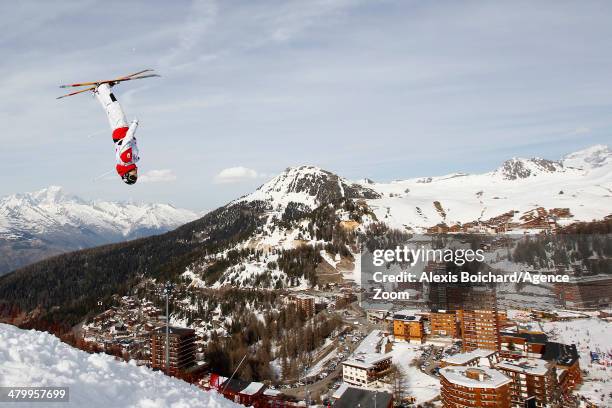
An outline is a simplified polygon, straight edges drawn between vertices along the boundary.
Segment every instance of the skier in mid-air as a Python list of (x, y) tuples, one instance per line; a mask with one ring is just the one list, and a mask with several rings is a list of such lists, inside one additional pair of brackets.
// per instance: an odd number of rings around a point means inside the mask
[(136, 183), (138, 176), (138, 169), (136, 164), (139, 160), (137, 144), (135, 134), (138, 124), (138, 120), (134, 120), (128, 125), (125, 115), (119, 103), (111, 90), (111, 85), (105, 83), (97, 86), (93, 91), (96, 97), (106, 112), (112, 131), (112, 138), (115, 146), (116, 166), (116, 170), (118, 174), (126, 184), (130, 185)]
[(138, 124), (138, 120), (134, 120), (128, 125), (125, 114), (111, 89), (117, 83), (130, 80), (158, 76), (154, 74), (146, 75), (140, 75), (151, 70), (146, 70), (113, 80), (65, 85), (61, 88), (93, 85), (92, 87), (58, 97), (58, 99), (91, 90), (105, 110), (112, 130), (112, 138), (115, 146), (116, 166), (116, 170), (118, 174), (126, 184), (130, 185), (135, 184), (138, 178), (138, 168), (136, 164), (139, 160), (139, 156), (135, 134)]

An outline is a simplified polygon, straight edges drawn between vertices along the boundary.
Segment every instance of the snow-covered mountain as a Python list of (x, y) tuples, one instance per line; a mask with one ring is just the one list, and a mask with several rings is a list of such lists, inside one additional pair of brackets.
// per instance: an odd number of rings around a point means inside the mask
[(161, 233), (173, 229), (198, 217), (198, 214), (188, 210), (178, 209), (166, 204), (136, 204), (96, 201), (86, 201), (66, 193), (60, 187), (52, 186), (36, 192), (11, 195), (0, 199), (0, 268), (0, 274), (48, 256), (64, 252)]
[[(251, 193), (229, 204), (263, 202), (267, 209), (268, 224), (295, 211), (310, 211), (324, 203), (340, 199), (359, 199), (366, 204), (375, 216), (372, 220), (382, 221), (391, 227), (414, 232), (423, 232), (436, 225), (457, 226), (468, 224), (510, 225), (515, 229), (530, 229), (537, 218), (552, 218), (561, 226), (580, 221), (600, 220), (612, 214), (612, 150), (603, 144), (566, 155), (562, 160), (554, 161), (541, 158), (512, 158), (494, 170), (483, 174), (456, 173), (434, 177), (424, 177), (380, 183), (367, 179), (352, 182), (328, 171), (312, 166), (302, 166), (289, 168)], [(280, 241), (285, 237), (272, 227), (266, 235), (265, 230), (259, 239), (269, 245), (277, 244), (276, 240), (264, 239), (274, 232)]]
[[(443, 231), (471, 232), (477, 230), (518, 233), (565, 226), (578, 221), (602, 220), (612, 214), (612, 151), (606, 146), (599, 145), (571, 154), (558, 161), (536, 158), (512, 158), (494, 170), (483, 174), (455, 173), (443, 176), (419, 178), (380, 183), (368, 179), (352, 182), (328, 171), (312, 166), (290, 167), (251, 193), (222, 207), (222, 212), (234, 213), (248, 209), (259, 213), (258, 225), (248, 237), (234, 247), (238, 250), (255, 249), (264, 252), (260, 259), (242, 262), (228, 268), (217, 280), (216, 285), (252, 285), (254, 277), (269, 275), (273, 281), (286, 280), (287, 276), (279, 269), (269, 269), (282, 258), (277, 251), (329, 244), (340, 231), (334, 226), (339, 225), (346, 230), (365, 233), (371, 223), (381, 222), (392, 228), (411, 233)], [(354, 266), (348, 259), (331, 257), (324, 251), (319, 251), (322, 258), (318, 273), (330, 276), (351, 271)], [(202, 284), (189, 269), (184, 276), (195, 280), (198, 285)], [(210, 263), (215, 255), (195, 265), (195, 269)], [(347, 200), (354, 204), (346, 206)]]
[[(181, 276), (185, 283), (199, 287), (233, 286), (275, 288), (298, 288), (316, 284), (341, 283), (345, 279), (358, 279), (359, 246), (379, 242), (389, 244), (405, 239), (408, 233), (480, 230), (517, 233), (562, 227), (575, 222), (610, 219), (612, 211), (612, 153), (607, 146), (596, 146), (568, 155), (558, 162), (539, 159), (514, 159), (487, 173), (470, 175), (462, 173), (381, 183), (371, 181), (351, 182), (326, 170), (310, 166), (291, 167), (256, 190), (160, 237), (132, 241), (114, 246), (75, 253), (32, 265), (12, 274), (0, 277), (0, 307), (3, 302), (11, 313), (24, 312), (19, 318), (38, 318), (40, 310), (54, 310), (58, 304), (75, 325), (85, 309), (94, 306), (99, 298), (116, 294), (125, 281), (138, 282), (145, 272), (152, 279)], [(126, 257), (134, 262), (122, 262)]]
[(11, 387), (39, 386), (44, 387), (69, 387), (69, 402), (40, 403), (36, 402), (31, 404), (23, 402), (16, 405), (26, 407), (44, 406), (105, 408), (110, 407), (193, 407), (227, 408), (240, 406), (215, 393), (203, 391), (192, 385), (146, 368), (118, 361), (113, 357), (103, 354), (89, 354), (60, 342), (58, 338), (48, 333), (31, 330), (24, 330), (5, 324), (0, 324), (0, 386)]
[(238, 200), (238, 202), (259, 200), (267, 202), (275, 209), (285, 209), (290, 202), (297, 203), (312, 209), (324, 203), (343, 198), (368, 198), (372, 199), (379, 198), (379, 194), (367, 186), (351, 182), (333, 173), (314, 166), (300, 166), (298, 167), (291, 167), (261, 186), (254, 192)]
[(612, 152), (608, 146), (598, 145), (568, 155), (558, 162), (539, 158), (514, 158), (503, 163), (499, 168), (484, 174), (471, 174), (458, 173), (437, 177), (418, 178), (387, 183), (373, 183), (367, 185), (383, 197), (367, 201), (378, 217), (392, 227), (420, 230), (439, 224), (453, 225), (487, 221), (499, 216), (506, 222), (524, 224), (537, 215), (554, 216), (561, 225), (579, 221), (601, 220), (612, 213)]

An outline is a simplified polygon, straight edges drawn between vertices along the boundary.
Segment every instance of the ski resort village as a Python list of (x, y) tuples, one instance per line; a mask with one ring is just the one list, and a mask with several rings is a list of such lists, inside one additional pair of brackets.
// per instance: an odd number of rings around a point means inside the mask
[[(203, 215), (156, 205), (160, 223), (151, 209), (139, 224), (165, 228), (130, 241), (97, 241), (76, 252), (53, 247), (58, 255), (42, 260), (38, 250), (27, 260), (27, 245), (38, 248), (67, 222), (56, 222), (66, 205), (78, 206), (82, 219), (71, 218), (72, 228), (84, 231), (105, 217), (104, 211), (128, 211), (118, 205), (96, 205), (58, 196), (58, 190), (3, 199), (0, 215), (3, 248), (19, 248), (19, 268), (0, 277), (0, 386), (68, 386), (72, 406), (205, 407), (337, 407), (346, 408), (417, 407), (611, 407), (612, 401), (612, 153), (607, 146), (594, 146), (556, 160), (514, 158), (487, 174), (456, 174), (379, 183), (366, 179), (353, 182), (315, 166), (291, 167), (250, 193)], [(385, 261), (380, 271), (399, 277), (407, 270), (430, 277), (427, 281), (397, 280), (383, 284), (368, 274), (373, 253), (406, 245), (432, 249), (467, 248), (482, 254), (482, 261), (460, 266), (439, 258), (406, 264)], [(463, 284), (444, 281), (461, 269), (477, 276), (491, 274), (506, 276), (519, 273), (564, 279)], [(371, 294), (379, 292), (408, 295), (377, 300)], [(174, 213), (181, 222), (176, 228), (169, 219)], [(21, 213), (17, 200), (33, 210)]]

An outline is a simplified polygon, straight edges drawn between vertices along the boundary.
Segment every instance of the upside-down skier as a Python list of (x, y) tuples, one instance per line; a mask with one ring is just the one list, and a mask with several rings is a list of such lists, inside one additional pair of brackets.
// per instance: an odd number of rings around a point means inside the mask
[(112, 91), (112, 87), (120, 82), (156, 76), (155, 74), (136, 76), (152, 70), (145, 70), (130, 75), (112, 80), (65, 85), (60, 86), (63, 88), (69, 87), (88, 86), (93, 85), (91, 87), (65, 95), (58, 97), (60, 98), (73, 95), (91, 90), (106, 112), (107, 116), (112, 132), (112, 137), (115, 147), (116, 166), (115, 167), (118, 174), (126, 184), (130, 185), (135, 184), (138, 178), (138, 168), (136, 164), (140, 159), (135, 135), (138, 124), (138, 120), (133, 120), (129, 125), (121, 106)]
[(119, 103), (111, 90), (111, 85), (105, 83), (97, 86), (93, 91), (96, 97), (106, 112), (112, 132), (112, 138), (115, 146), (116, 170), (118, 174), (126, 184), (130, 185), (136, 183), (138, 176), (138, 169), (136, 164), (139, 160), (137, 142), (135, 134), (139, 121), (135, 119), (128, 125), (125, 115)]

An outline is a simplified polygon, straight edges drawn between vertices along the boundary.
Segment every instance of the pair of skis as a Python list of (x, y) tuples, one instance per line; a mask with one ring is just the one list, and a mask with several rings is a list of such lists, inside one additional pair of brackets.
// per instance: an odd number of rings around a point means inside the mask
[(57, 97), (56, 99), (59, 99), (89, 91), (94, 91), (98, 85), (106, 83), (114, 85), (120, 82), (153, 77), (158, 77), (161, 75), (155, 74), (147, 74), (154, 71), (151, 69), (146, 69), (141, 71), (137, 72), (121, 77), (115, 79), (89, 82), (78, 83), (72, 84), (60, 85), (60, 88), (68, 88), (75, 87), (88, 86), (88, 88), (84, 89)]

